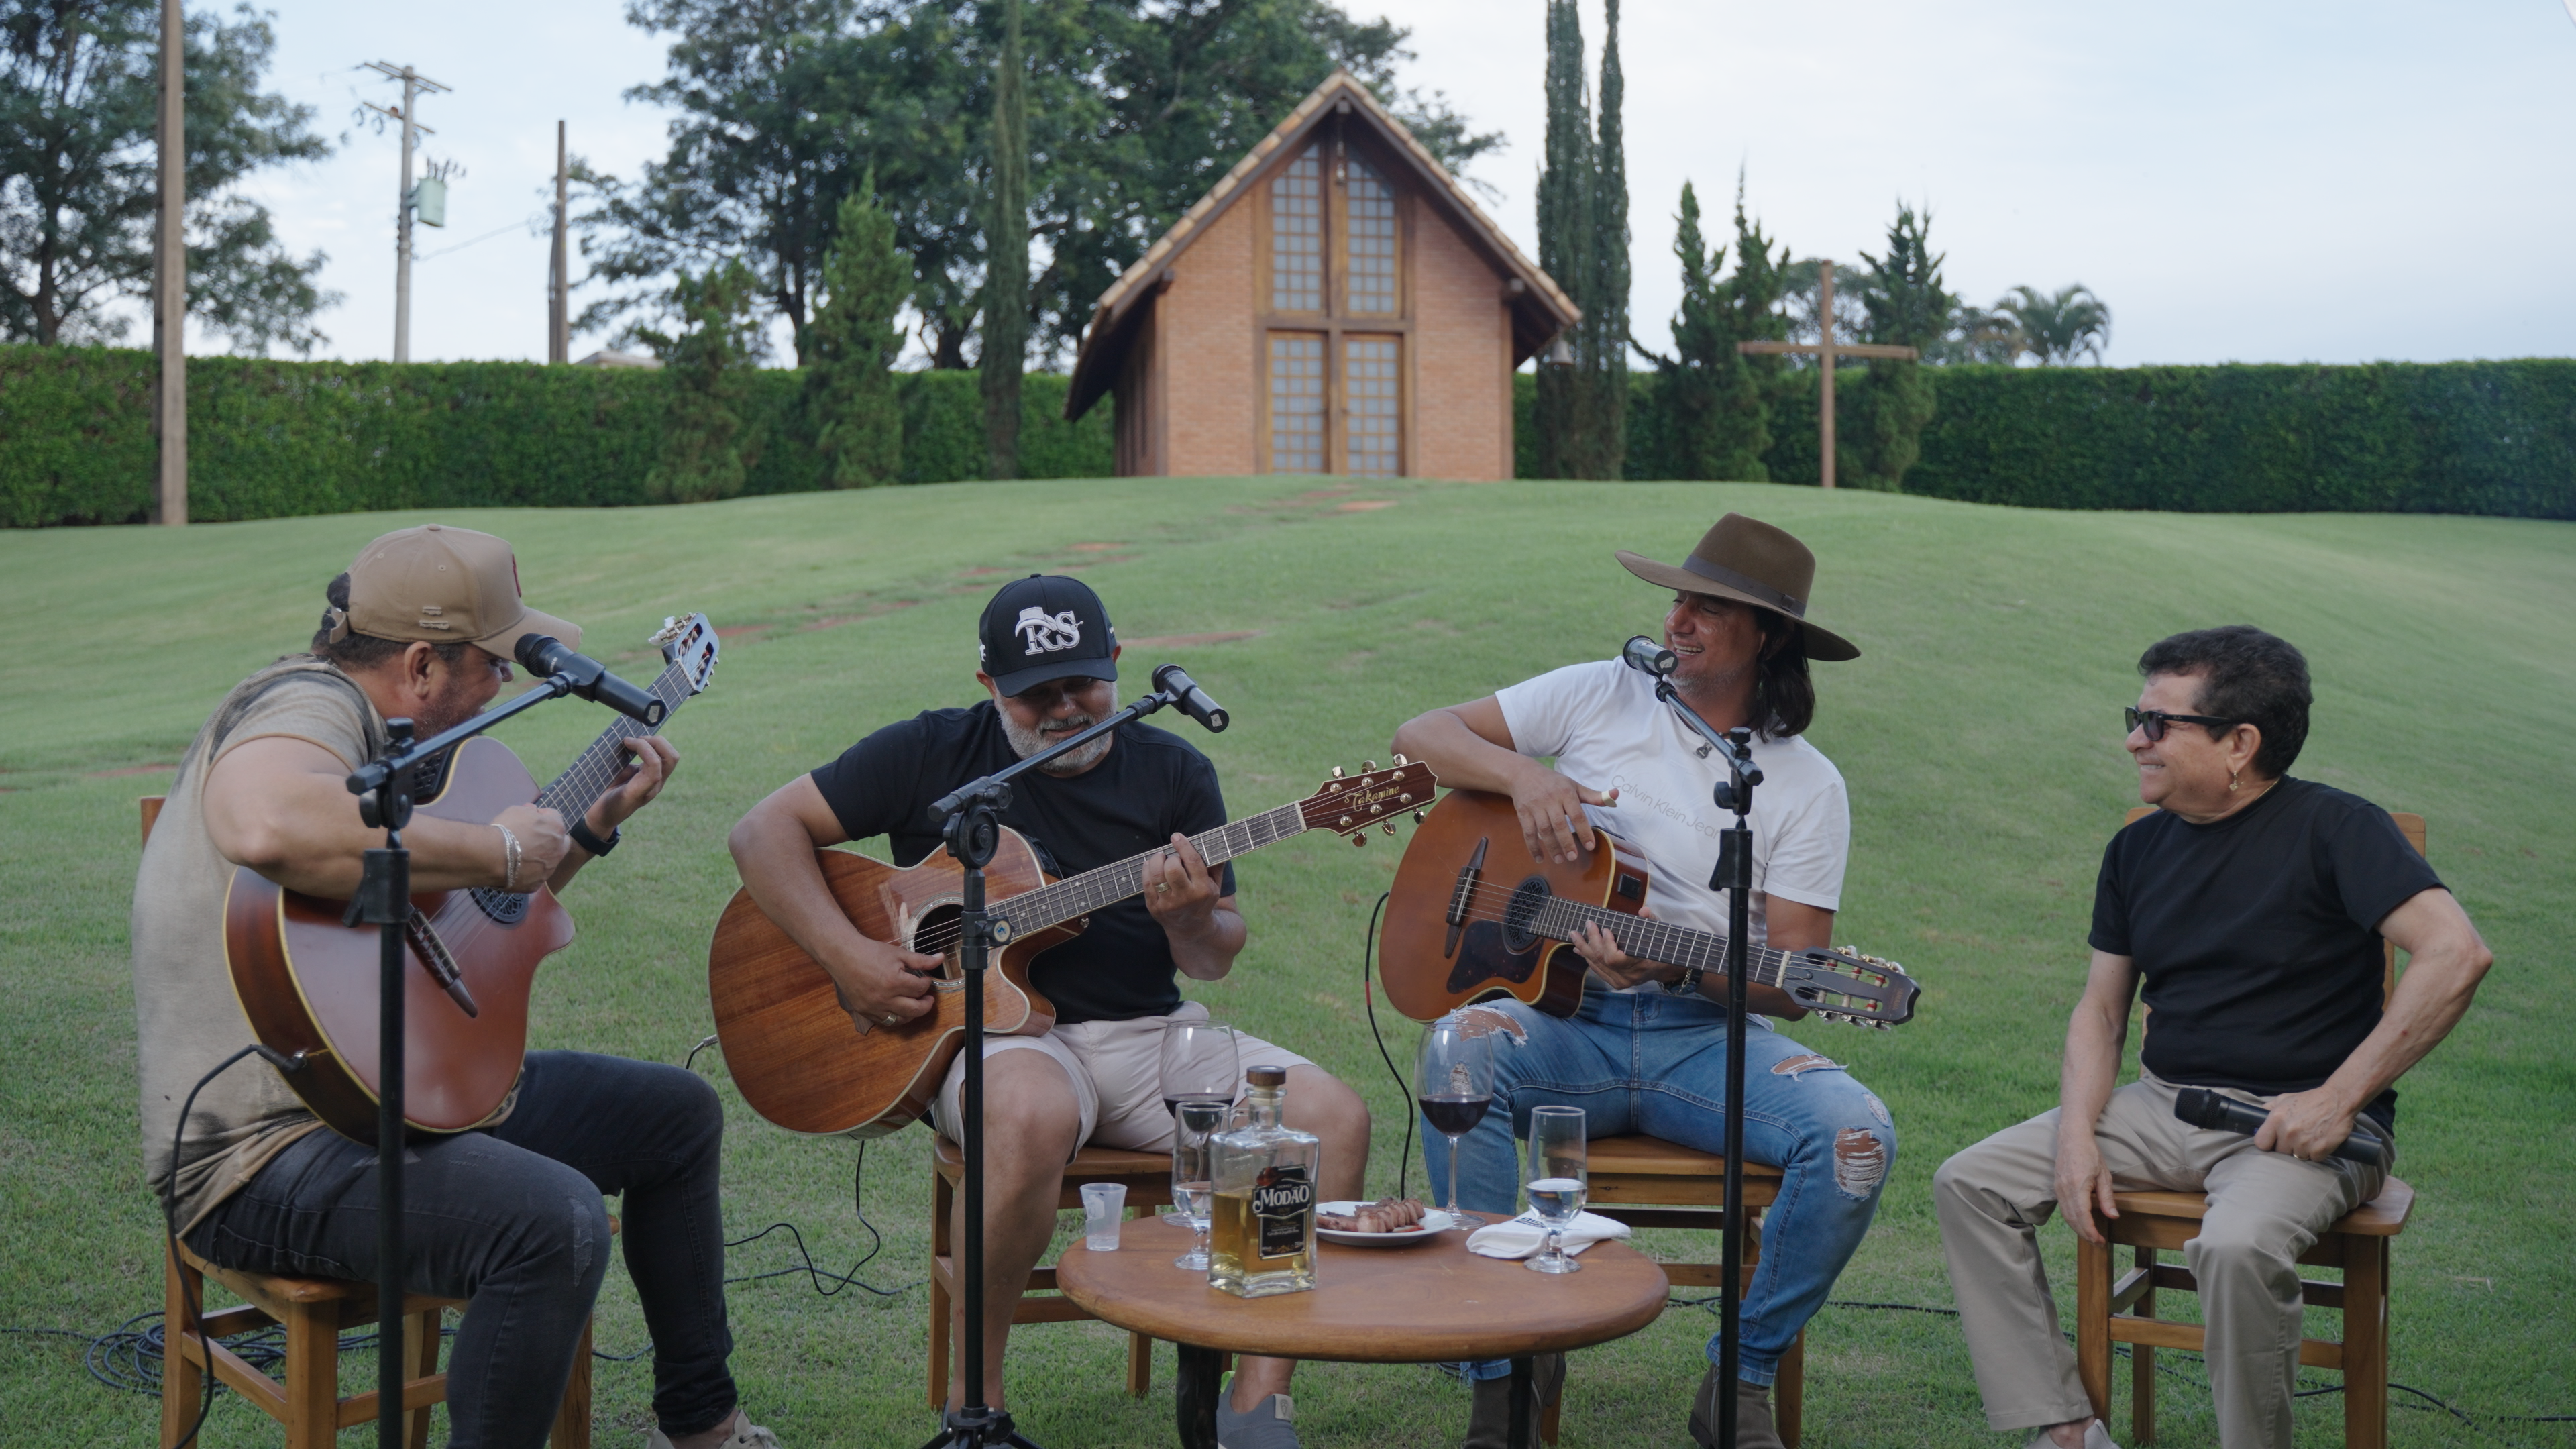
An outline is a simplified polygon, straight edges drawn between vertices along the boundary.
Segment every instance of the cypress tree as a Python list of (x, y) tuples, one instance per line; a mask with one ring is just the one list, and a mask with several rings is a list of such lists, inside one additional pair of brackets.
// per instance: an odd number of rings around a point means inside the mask
[[(1744, 174), (1740, 168), (1734, 213), (1736, 272), (1726, 285), (1724, 301), (1735, 341), (1786, 341), (1789, 321), (1779, 308), (1787, 284), (1784, 272), (1789, 260), (1789, 248), (1782, 242), (1775, 256), (1772, 241), (1746, 211)], [(1738, 354), (1741, 383), (1724, 398), (1728, 434), (1741, 468), (1730, 476), (1749, 481), (1770, 481), (1770, 470), (1764, 459), (1774, 443), (1769, 426), (1772, 400), (1787, 388), (1803, 386), (1780, 354)]]
[(894, 482), (901, 463), (901, 412), (890, 369), (903, 341), (894, 319), (912, 292), (911, 260), (895, 248), (895, 220), (876, 195), (872, 170), (859, 191), (840, 202), (835, 239), (826, 255), (820, 280), (823, 296), (799, 350), (806, 359), (805, 391), (808, 416), (814, 420), (828, 486), (846, 488)]
[(1726, 248), (1706, 246), (1694, 187), (1686, 181), (1681, 194), (1675, 253), (1681, 264), (1682, 296), (1673, 321), (1674, 356), (1656, 357), (1658, 380), (1650, 399), (1663, 456), (1645, 461), (1656, 476), (1695, 480), (1762, 479), (1760, 456), (1742, 457), (1736, 432), (1736, 392), (1749, 390), (1752, 384), (1737, 350), (1724, 284), (1719, 279)]
[(1589, 347), (1579, 366), (1587, 381), (1584, 477), (1614, 480), (1624, 477), (1629, 390), (1627, 357), (1630, 333), (1630, 242), (1623, 128), (1624, 81), (1619, 56), (1619, 0), (1605, 0), (1605, 44), (1600, 69), (1598, 128), (1591, 182), (1592, 272), (1584, 301)]
[[(1545, 73), (1546, 117), (1545, 154), (1536, 197), (1540, 266), (1589, 318), (1593, 299), (1586, 294), (1591, 277), (1593, 145), (1582, 63), (1582, 40), (1575, 0), (1548, 0), (1546, 35), (1548, 52)], [(1576, 366), (1561, 366), (1542, 357), (1538, 368), (1534, 420), (1537, 430), (1536, 465), (1540, 477), (1582, 477), (1581, 349), (1588, 339), (1580, 322), (1563, 339), (1577, 354)]]
[[(1921, 433), (1935, 411), (1936, 396), (1919, 360), (1872, 359), (1858, 385), (1850, 390), (1853, 426), (1838, 439), (1838, 471), (1853, 480), (1853, 486), (1900, 492), (1903, 475), (1919, 458)], [(1945, 257), (1928, 250), (1928, 213), (1920, 216), (1900, 200), (1898, 213), (1888, 230), (1885, 256), (1862, 255), (1872, 274), (1861, 295), (1867, 322), (1867, 341), (1928, 348), (1942, 337), (1958, 301), (1944, 287), (1941, 270)]]
[(981, 387), (985, 410), (989, 478), (1000, 480), (1017, 477), (1022, 378), (1026, 353), (1029, 271), (1028, 224), (1028, 139), (1020, 0), (1003, 0), (1003, 34), (996, 64), (990, 149), (991, 211), (986, 231), (988, 260), (983, 313)]
[(745, 386), (741, 376), (762, 354), (762, 339), (755, 312), (761, 289), (758, 279), (739, 259), (727, 259), (694, 276), (684, 270), (676, 274), (672, 297), (687, 329), (677, 336), (643, 333), (664, 358), (669, 397), (664, 416), (662, 452), (645, 479), (646, 494), (658, 502), (705, 502), (739, 494), (758, 449), (747, 445), (741, 411)]

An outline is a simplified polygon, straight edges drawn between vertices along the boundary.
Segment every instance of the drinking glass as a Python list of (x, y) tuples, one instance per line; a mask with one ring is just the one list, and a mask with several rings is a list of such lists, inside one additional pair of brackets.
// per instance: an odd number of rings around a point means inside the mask
[[(1176, 1155), (1178, 1149), (1178, 1110), (1184, 1102), (1196, 1101), (1231, 1106), (1242, 1078), (1236, 1034), (1229, 1026), (1210, 1020), (1187, 1019), (1166, 1021), (1158, 1062), (1160, 1094), (1166, 1107), (1176, 1115)], [(1174, 1208), (1161, 1215), (1164, 1222), (1190, 1227), (1190, 1218), (1179, 1207), (1177, 1196)], [(1207, 1176), (1202, 1164), (1199, 1180)]]
[(1546, 1273), (1572, 1273), (1581, 1266), (1561, 1251), (1561, 1233), (1585, 1207), (1588, 1181), (1584, 1111), (1580, 1108), (1548, 1106), (1534, 1109), (1530, 1123), (1525, 1182), (1531, 1206), (1548, 1229), (1544, 1251), (1526, 1264), (1531, 1270)]
[(1211, 1266), (1208, 1252), (1212, 1206), (1212, 1161), (1211, 1138), (1224, 1130), (1231, 1103), (1195, 1097), (1181, 1101), (1175, 1110), (1175, 1136), (1173, 1153), (1172, 1194), (1180, 1220), (1195, 1233), (1191, 1251), (1174, 1260), (1175, 1267), (1204, 1273)]
[(1428, 1124), (1447, 1139), (1450, 1147), (1446, 1211), (1457, 1216), (1457, 1157), (1460, 1140), (1484, 1118), (1490, 1106), (1494, 1080), (1493, 1042), (1490, 1030), (1471, 1032), (1461, 1014), (1451, 1012), (1426, 1026), (1417, 1055), (1415, 1086), (1419, 1105)]

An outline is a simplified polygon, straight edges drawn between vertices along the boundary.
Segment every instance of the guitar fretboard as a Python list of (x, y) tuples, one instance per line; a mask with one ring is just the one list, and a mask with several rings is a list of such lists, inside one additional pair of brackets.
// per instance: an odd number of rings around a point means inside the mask
[[(622, 742), (656, 733), (656, 728), (622, 716), (592, 742), (563, 773), (541, 790), (536, 803), (560, 811), (567, 822), (582, 818), (596, 799), (614, 784), (627, 765)], [(674, 662), (658, 676), (648, 690), (673, 713), (693, 695), (682, 665)]]
[[(1586, 924), (1601, 926), (1630, 955), (1722, 976), (1729, 943), (1724, 937), (1695, 929), (1551, 896), (1535, 913), (1530, 924), (1539, 934), (1558, 939), (1571, 939)], [(1777, 985), (1791, 953), (1768, 947), (1747, 947), (1747, 985)]]
[[(1014, 934), (1019, 936), (1076, 918), (1143, 892), (1145, 863), (1169, 847), (1163, 847), (1023, 893), (998, 904), (995, 911), (1009, 921)], [(1307, 829), (1296, 802), (1189, 837), (1210, 868), (1300, 833)]]

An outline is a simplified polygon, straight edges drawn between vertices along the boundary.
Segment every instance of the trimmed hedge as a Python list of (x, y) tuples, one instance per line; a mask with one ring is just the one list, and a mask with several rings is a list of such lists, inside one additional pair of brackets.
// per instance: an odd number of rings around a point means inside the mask
[[(288, 362), (208, 356), (190, 359), (190, 517), (214, 521), (395, 508), (493, 506), (619, 506), (645, 504), (644, 479), (659, 453), (668, 377), (650, 370), (554, 367), (512, 362), (409, 364)], [(151, 428), (152, 354), (133, 349), (0, 346), (0, 526), (133, 522), (148, 516), (156, 448)], [(899, 374), (905, 421), (903, 482), (978, 479), (984, 472), (982, 405), (975, 373)], [(762, 370), (750, 374), (745, 422), (748, 494), (810, 491), (824, 485), (797, 370)], [(1059, 419), (1068, 380), (1037, 373), (1023, 386), (1023, 475), (1034, 477), (1102, 476), (1113, 470), (1111, 411), (1104, 405), (1073, 425)]]
[[(2125, 369), (1958, 366), (1930, 369), (1939, 403), (1903, 489), (1910, 494), (2029, 507), (2236, 512), (2354, 511), (2452, 513), (2576, 520), (2576, 359), (2436, 364), (2170, 366)], [(1818, 476), (1815, 396), (1812, 378), (1774, 403), (1767, 463), (1774, 481), (1814, 484)], [(1664, 478), (1651, 373), (1640, 372), (1630, 412), (1628, 477)], [(1516, 376), (1517, 463), (1529, 473), (1534, 378)]]

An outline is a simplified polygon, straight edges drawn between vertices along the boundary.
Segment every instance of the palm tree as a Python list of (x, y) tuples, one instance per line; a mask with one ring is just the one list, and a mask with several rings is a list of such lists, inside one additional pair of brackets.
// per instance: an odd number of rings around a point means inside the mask
[(2041, 365), (2070, 364), (2079, 353), (2089, 353), (2098, 365), (2110, 334), (2111, 313), (2107, 305), (2080, 283), (2046, 296), (2028, 285), (2018, 286), (1995, 304), (1992, 314), (1999, 319), (2008, 319), (2022, 349), (2031, 353)]

